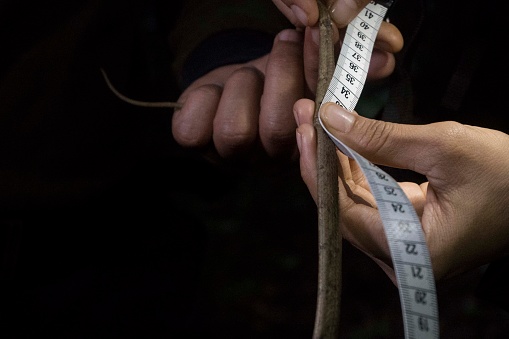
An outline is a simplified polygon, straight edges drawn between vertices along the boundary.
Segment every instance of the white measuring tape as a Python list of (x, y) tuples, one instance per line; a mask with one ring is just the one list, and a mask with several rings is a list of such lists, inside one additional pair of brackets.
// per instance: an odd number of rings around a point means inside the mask
[[(390, 250), (398, 285), (404, 324), (405, 338), (439, 338), (439, 326), (437, 296), (429, 252), (419, 218), (412, 205), (397, 182), (390, 175), (349, 148), (327, 131), (320, 119), (322, 127), (340, 150), (358, 163), (367, 179), (381, 216)], [(365, 83), (375, 39), (381, 24), (394, 0), (371, 1), (365, 8), (348, 26), (334, 74), (322, 103), (333, 102), (351, 111), (355, 108)]]

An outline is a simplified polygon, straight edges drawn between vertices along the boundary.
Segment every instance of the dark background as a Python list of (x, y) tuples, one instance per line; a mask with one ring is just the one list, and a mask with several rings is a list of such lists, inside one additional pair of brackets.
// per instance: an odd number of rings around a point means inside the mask
[[(201, 337), (250, 338), (311, 338), (313, 329), (316, 303), (318, 250), (316, 208), (301, 179), (297, 165), (254, 168), (213, 165), (203, 159), (198, 152), (180, 149), (171, 138), (171, 111), (130, 106), (118, 100), (107, 88), (98, 68), (104, 67), (115, 85), (126, 95), (142, 100), (175, 100), (179, 94), (167, 62), (172, 56), (162, 27), (154, 9), (168, 6), (161, 2), (79, 1), (63, 5), (55, 1), (38, 4), (0, 2), (0, 35), (2, 44), (0, 77), (0, 243), (1, 247), (0, 296), (0, 337), (5, 338), (131, 338)], [(371, 260), (345, 242), (343, 256), (341, 338), (404, 338), (398, 290)], [(484, 267), (437, 285), (441, 333), (442, 338), (506, 338), (509, 328), (509, 314), (476, 292)], [(503, 116), (480, 114), (478, 108), (486, 103), (478, 102), (462, 116), (457, 111), (436, 110), (438, 89), (427, 85), (440, 73), (455, 70), (429, 48), (440, 27), (433, 25), (418, 47), (404, 52), (418, 54), (423, 60), (415, 70), (419, 94), (419, 112), (433, 112), (424, 119), (441, 121), (449, 118), (504, 129)], [(415, 25), (414, 12), (402, 7), (403, 24)], [(494, 89), (487, 108), (500, 107), (500, 88)], [(466, 47), (474, 31), (458, 44)], [(496, 61), (502, 58), (501, 53), (486, 56)], [(451, 45), (445, 44), (439, 51), (448, 51)], [(447, 26), (443, 16), (435, 19)], [(475, 97), (467, 94), (470, 104)], [(497, 35), (487, 35), (496, 42)]]

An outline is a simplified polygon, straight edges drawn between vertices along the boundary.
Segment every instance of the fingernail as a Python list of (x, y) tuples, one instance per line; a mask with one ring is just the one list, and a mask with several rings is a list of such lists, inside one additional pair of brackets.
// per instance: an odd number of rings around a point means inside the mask
[(321, 112), (321, 117), (325, 124), (335, 129), (340, 132), (344, 133), (348, 133), (351, 129), (355, 121), (355, 115), (347, 111), (338, 105), (334, 104), (328, 104), (324, 106)]
[(292, 5), (290, 8), (294, 14), (303, 26), (307, 26), (308, 25), (308, 21), (307, 14), (299, 7), (295, 5)]
[(280, 32), (278, 36), (281, 41), (287, 41), (298, 42), (302, 41), (302, 37), (300, 33), (293, 29), (286, 29), (281, 32)]

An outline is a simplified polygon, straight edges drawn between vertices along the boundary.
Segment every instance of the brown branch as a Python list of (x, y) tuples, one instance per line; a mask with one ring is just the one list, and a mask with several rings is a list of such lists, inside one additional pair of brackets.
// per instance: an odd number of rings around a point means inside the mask
[(318, 0), (320, 15), (319, 25), (320, 33), (319, 60), (319, 72), (316, 95), (314, 123), (317, 134), (317, 148), (318, 196), (317, 200), (318, 214), (318, 233), (319, 249), (317, 306), (316, 311), (313, 338), (337, 338), (339, 334), (339, 325), (341, 293), (342, 245), (342, 237), (339, 230), (338, 166), (335, 146), (321, 126), (318, 120), (318, 111), (333, 75), (335, 63), (332, 25), (328, 9), (322, 2)]

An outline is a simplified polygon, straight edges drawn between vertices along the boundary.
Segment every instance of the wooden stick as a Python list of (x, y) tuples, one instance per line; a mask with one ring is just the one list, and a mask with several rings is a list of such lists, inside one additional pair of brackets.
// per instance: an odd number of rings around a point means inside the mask
[(318, 111), (333, 75), (335, 63), (332, 24), (328, 10), (321, 0), (317, 0), (320, 12), (319, 26), (320, 34), (319, 57), (319, 73), (316, 94), (314, 124), (317, 135), (317, 150), (318, 196), (317, 200), (318, 216), (318, 233), (319, 249), (317, 305), (315, 319), (313, 338), (337, 338), (339, 334), (339, 327), (341, 292), (342, 246), (342, 238), (339, 228), (338, 165), (335, 146), (321, 126), (318, 120)]

